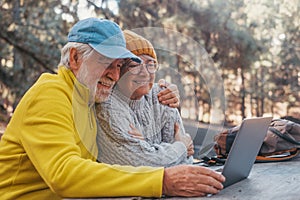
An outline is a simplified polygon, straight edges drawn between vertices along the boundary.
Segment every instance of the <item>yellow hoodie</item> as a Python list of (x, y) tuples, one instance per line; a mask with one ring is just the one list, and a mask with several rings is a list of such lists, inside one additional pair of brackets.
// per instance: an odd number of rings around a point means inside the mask
[(64, 197), (93, 197), (128, 196), (160, 197), (162, 190), (163, 168), (120, 166), (94, 162), (97, 155), (96, 140), (96, 126), (94, 105), (89, 105), (89, 95), (88, 89), (78, 82), (71, 71), (64, 67), (60, 67), (57, 74), (44, 73), (28, 92), (24, 96), (17, 107), (11, 120), (0, 142), (0, 199), (60, 199)]

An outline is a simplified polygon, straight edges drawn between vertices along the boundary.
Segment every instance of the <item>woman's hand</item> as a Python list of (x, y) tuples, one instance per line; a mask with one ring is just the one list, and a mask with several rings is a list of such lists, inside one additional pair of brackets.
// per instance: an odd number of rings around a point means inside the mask
[(193, 155), (194, 153), (194, 149), (193, 140), (192, 140), (190, 135), (186, 133), (182, 134), (183, 133), (180, 133), (179, 129), (179, 125), (180, 124), (176, 123), (174, 125), (174, 136), (175, 141), (179, 141), (183, 143), (186, 147), (187, 151), (187, 155), (188, 157)]
[(180, 105), (180, 98), (179, 91), (176, 85), (174, 84), (169, 83), (163, 79), (161, 79), (158, 81), (159, 87), (166, 88), (158, 93), (158, 98), (161, 103), (170, 107), (174, 108), (178, 108)]
[(135, 128), (133, 124), (128, 125), (130, 126), (131, 130), (128, 131), (129, 135), (130, 135), (134, 138), (144, 140), (144, 138), (142, 134), (141, 134), (137, 128)]

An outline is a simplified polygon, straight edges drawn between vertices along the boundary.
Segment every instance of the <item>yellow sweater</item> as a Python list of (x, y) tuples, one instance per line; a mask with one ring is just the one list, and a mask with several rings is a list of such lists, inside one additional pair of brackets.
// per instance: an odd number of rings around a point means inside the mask
[(57, 75), (44, 73), (28, 92), (24, 96), (20, 102), (0, 142), (0, 199), (52, 199), (60, 199), (64, 197), (96, 197), (119, 196), (134, 196), (157, 197), (161, 196), (162, 188), (163, 168), (141, 167), (110, 165), (94, 162), (97, 155), (96, 140), (96, 126), (94, 106), (88, 106), (88, 89), (76, 81), (72, 72), (64, 67), (60, 67)]

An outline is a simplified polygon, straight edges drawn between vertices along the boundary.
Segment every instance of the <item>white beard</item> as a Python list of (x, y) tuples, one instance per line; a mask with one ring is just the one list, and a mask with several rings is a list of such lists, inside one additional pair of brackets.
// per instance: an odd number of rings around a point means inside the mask
[(88, 88), (89, 92), (89, 103), (94, 103), (95, 101), (95, 97), (97, 89), (97, 85), (98, 79), (92, 80), (92, 75), (90, 74), (89, 73), (88, 67), (86, 66), (84, 62), (83, 62), (76, 76), (77, 80), (81, 83)]
[(96, 89), (95, 102), (98, 103), (99, 103), (107, 101), (108, 98), (111, 92), (112, 91), (107, 91), (99, 89), (97, 91)]

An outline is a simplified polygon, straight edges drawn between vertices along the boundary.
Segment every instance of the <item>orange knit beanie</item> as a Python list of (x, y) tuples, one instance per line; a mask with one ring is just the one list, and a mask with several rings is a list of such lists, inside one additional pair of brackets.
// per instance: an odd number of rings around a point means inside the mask
[(154, 49), (152, 45), (148, 40), (141, 36), (129, 30), (124, 30), (123, 32), (125, 37), (126, 43), (126, 48), (132, 52), (134, 54), (138, 56), (141, 55), (148, 55), (157, 60), (156, 54)]

